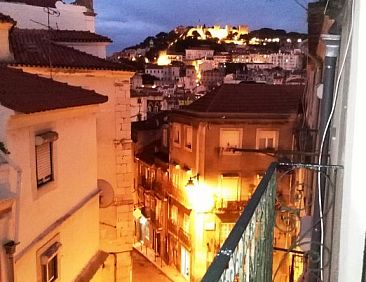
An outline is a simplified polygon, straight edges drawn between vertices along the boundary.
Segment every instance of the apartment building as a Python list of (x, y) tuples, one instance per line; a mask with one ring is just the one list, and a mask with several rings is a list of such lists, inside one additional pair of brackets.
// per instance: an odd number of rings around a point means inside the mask
[(0, 152), (0, 215), (1, 235), (0, 277), (1, 281), (93, 281), (102, 281), (102, 266), (109, 254), (101, 249), (99, 235), (99, 199), (100, 193), (97, 183), (97, 147), (96, 116), (98, 105), (107, 101), (108, 97), (98, 94), (93, 91), (75, 87), (21, 71), (2, 66), (0, 70), (1, 83), (0, 134), (2, 148)]
[[(106, 46), (110, 43), (110, 39), (87, 30), (80, 29), (76, 26), (71, 30), (41, 29), (21, 29), (16, 26), (16, 20), (10, 22), (2, 22), (1, 35), (1, 61), (6, 62), (9, 67), (20, 69), (25, 72), (30, 73), (100, 93), (108, 97), (108, 102), (101, 106), (97, 114), (97, 169), (98, 187), (109, 195), (107, 202), (101, 205), (99, 211), (101, 248), (106, 252), (111, 254), (105, 262), (104, 275), (105, 281), (116, 279), (120, 281), (130, 281), (131, 273), (131, 260), (130, 253), (132, 249), (133, 235), (133, 221), (132, 217), (133, 205), (132, 193), (133, 182), (132, 155), (130, 125), (130, 79), (134, 73), (126, 66), (108, 61), (103, 58)], [(31, 5), (20, 3), (15, 4), (12, 14), (20, 21), (21, 17), (26, 14), (18, 11), (28, 11), (29, 6), (39, 7), (40, 3), (31, 1)], [(41, 9), (31, 10), (37, 15), (44, 12), (43, 5)], [(70, 6), (69, 8), (79, 9), (79, 5), (65, 4)], [(2, 11), (6, 5), (0, 5), (0, 11)]]
[[(270, 162), (281, 157), (281, 153), (290, 150), (294, 147), (294, 131), (299, 120), (298, 110), (303, 86), (287, 86), (241, 84), (237, 85), (223, 85), (183, 109), (173, 111), (169, 119), (169, 129), (161, 129), (161, 143), (155, 144), (152, 156), (140, 154), (138, 160), (140, 169), (135, 174), (142, 179), (138, 186), (140, 190), (140, 208), (148, 211), (142, 220), (144, 226), (139, 237), (146, 245), (154, 249), (157, 255), (167, 263), (175, 266), (188, 281), (199, 281), (232, 228), (236, 220), (245, 207)], [(284, 199), (289, 197), (289, 178), (284, 176), (281, 181), (281, 194)], [(159, 145), (169, 146), (169, 159), (158, 160)]]

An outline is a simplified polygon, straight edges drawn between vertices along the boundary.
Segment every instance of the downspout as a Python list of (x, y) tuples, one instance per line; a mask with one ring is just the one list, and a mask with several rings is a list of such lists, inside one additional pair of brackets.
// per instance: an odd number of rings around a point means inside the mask
[[(325, 44), (324, 72), (323, 75), (323, 91), (320, 109), (321, 108), (319, 124), (319, 150), (320, 148), (319, 161), (319, 165), (327, 165), (329, 161), (329, 134), (328, 125), (333, 106), (333, 100), (335, 76), (340, 43), (340, 35), (328, 34), (322, 34), (321, 37)], [(313, 260), (310, 259), (309, 266), (313, 272), (310, 278), (310, 281), (318, 281), (319, 277), (323, 282), (323, 253), (324, 219), (323, 215), (324, 209), (324, 197), (327, 178), (327, 170), (322, 167), (318, 173), (318, 184), (314, 194), (313, 215), (312, 225), (313, 227), (311, 242), (311, 254), (319, 254), (319, 259)]]
[(19, 165), (16, 164), (13, 160), (8, 157), (8, 155), (0, 151), (0, 156), (15, 170), (17, 175), (16, 186), (16, 206), (15, 211), (14, 234), (14, 239), (8, 242), (3, 245), (7, 254), (10, 265), (9, 276), (9, 282), (15, 282), (15, 271), (14, 258), (14, 254), (16, 250), (16, 245), (19, 244), (19, 234), (20, 202), (21, 186), (22, 170)]

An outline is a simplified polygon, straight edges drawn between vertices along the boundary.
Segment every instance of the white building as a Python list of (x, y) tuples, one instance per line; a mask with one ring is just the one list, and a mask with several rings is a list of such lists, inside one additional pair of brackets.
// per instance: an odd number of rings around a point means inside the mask
[(164, 82), (169, 83), (170, 83), (174, 82), (178, 80), (180, 75), (180, 68), (176, 66), (161, 66), (153, 64), (150, 64), (145, 67), (145, 73), (156, 77), (161, 80), (164, 85)]
[(193, 48), (186, 49), (185, 52), (185, 59), (188, 60), (196, 60), (206, 58), (204, 59), (210, 58), (212, 59), (214, 55), (214, 50), (208, 48), (200, 47), (191, 47)]
[[(0, 151), (0, 236), (3, 248), (0, 248), (0, 280), (12, 282), (45, 281), (88, 281), (94, 276), (93, 281), (102, 281), (101, 272), (96, 273), (108, 256), (106, 252), (100, 251), (99, 234), (99, 190), (97, 186), (97, 158), (96, 113), (98, 109), (98, 103), (105, 103), (108, 97), (97, 94), (93, 91), (71, 86), (1, 66), (0, 75), (3, 79), (0, 85), (0, 141), (4, 149)], [(21, 87), (15, 86), (21, 80)]]
[(0, 0), (0, 12), (10, 16), (17, 22), (17, 27), (31, 29), (48, 29), (49, 26), (54, 29), (65, 30), (78, 30), (95, 32), (95, 15), (93, 8), (93, 1), (91, 0), (84, 1), (80, 0), (75, 1), (74, 4), (67, 4), (58, 0), (36, 1), (16, 0), (18, 1), (8, 1)]
[[(98, 187), (108, 194), (107, 202), (104, 202), (99, 210), (100, 224), (99, 228), (101, 249), (106, 252), (111, 254), (105, 262), (102, 274), (102, 281), (111, 281), (115, 278), (119, 281), (131, 281), (131, 260), (130, 253), (133, 241), (133, 221), (132, 217), (133, 207), (132, 193), (133, 189), (133, 169), (130, 127), (130, 78), (134, 74), (123, 65), (105, 60), (94, 55), (99, 52), (92, 48), (99, 40), (97, 35), (88, 31), (62, 30), (43, 31), (12, 28), (14, 21), (5, 23), (1, 20), (0, 39), (0, 61), (7, 61), (9, 66), (21, 69), (26, 72), (35, 74), (72, 85), (95, 91), (109, 97), (108, 102), (102, 105), (96, 115), (97, 133), (97, 169)], [(74, 43), (83, 42), (91, 52), (86, 53), (71, 47), (75, 47)], [(19, 4), (15, 10), (21, 15), (20, 11), (28, 8), (23, 4)], [(42, 36), (42, 32), (48, 32), (48, 36)], [(1, 12), (4, 5), (0, 5)], [(10, 41), (13, 45), (9, 49)], [(79, 29), (76, 25), (73, 29)]]
[(302, 65), (302, 55), (298, 53), (293, 52), (285, 53), (281, 52), (271, 54), (266, 58), (268, 58), (266, 62), (272, 63), (274, 65), (280, 67), (285, 70), (294, 70), (301, 69)]

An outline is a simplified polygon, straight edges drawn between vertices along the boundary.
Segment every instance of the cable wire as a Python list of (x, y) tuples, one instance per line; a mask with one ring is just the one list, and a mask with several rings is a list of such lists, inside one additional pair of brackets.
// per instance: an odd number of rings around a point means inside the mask
[[(332, 108), (329, 116), (322, 136), (320, 148), (318, 162), (321, 166), (323, 152), (326, 138), (331, 122), (333, 118), (337, 102), (338, 95), (340, 82), (344, 69), (345, 64), (348, 54), (351, 40), (353, 31), (354, 6), (354, 0), (352, 0), (351, 5), (351, 22), (348, 39), (347, 40), (346, 47), (343, 59), (341, 63), (339, 73), (337, 77), (336, 84), (334, 92), (335, 96), (333, 100)], [(324, 238), (324, 223), (322, 201), (322, 197), (320, 183), (321, 174), (318, 172), (318, 202), (319, 206), (320, 228), (320, 277), (321, 281), (325, 281), (323, 279), (324, 274), (323, 267)]]

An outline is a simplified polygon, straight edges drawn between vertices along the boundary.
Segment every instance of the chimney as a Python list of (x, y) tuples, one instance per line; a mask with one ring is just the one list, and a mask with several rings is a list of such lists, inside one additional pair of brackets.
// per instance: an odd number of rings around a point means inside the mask
[(97, 15), (94, 13), (93, 4), (93, 0), (76, 0), (71, 4), (73, 4), (86, 7), (88, 10), (87, 14), (93, 16)]
[(1, 13), (0, 14), (0, 62), (7, 62), (13, 60), (13, 56), (10, 50), (9, 34), (11, 30), (16, 23), (12, 18), (8, 16)]

